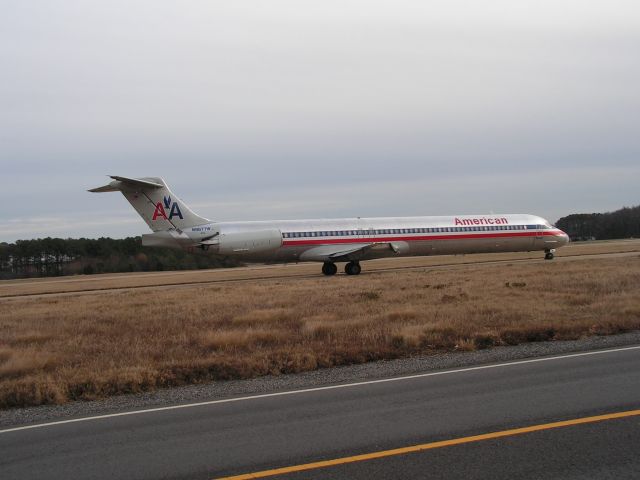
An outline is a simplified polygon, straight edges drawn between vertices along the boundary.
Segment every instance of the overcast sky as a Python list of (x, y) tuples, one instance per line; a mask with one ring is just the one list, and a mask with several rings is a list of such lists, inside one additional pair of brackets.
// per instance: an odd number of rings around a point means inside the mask
[(554, 221), (568, 213), (612, 210), (640, 203), (640, 2), (634, 1), (543, 0), (527, 1), (303, 1), (177, 1), (0, 0), (0, 241), (39, 237), (122, 236), (146, 233), (147, 227), (120, 194), (87, 194), (86, 189), (106, 184), (108, 175), (161, 176), (196, 212), (215, 220), (237, 220), (350, 216), (423, 215), (500, 212), (537, 214)]

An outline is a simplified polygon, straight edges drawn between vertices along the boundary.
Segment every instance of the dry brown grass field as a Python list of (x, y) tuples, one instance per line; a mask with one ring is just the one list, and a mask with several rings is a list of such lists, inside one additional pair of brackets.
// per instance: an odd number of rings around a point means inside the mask
[(576, 261), (464, 265), (455, 269), (434, 267), (380, 272), (358, 276), (267, 279), (241, 283), (225, 283), (179, 288), (148, 289), (65, 296), (12, 298), (0, 301), (0, 408), (56, 403), (193, 383), (304, 371), (318, 368), (454, 350), (469, 350), (534, 341), (572, 339), (585, 336), (611, 334), (640, 328), (640, 254), (617, 258), (593, 258)]

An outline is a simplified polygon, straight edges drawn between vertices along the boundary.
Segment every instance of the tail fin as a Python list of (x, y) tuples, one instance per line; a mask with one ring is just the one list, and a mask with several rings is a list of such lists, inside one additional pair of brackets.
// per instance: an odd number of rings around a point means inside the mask
[(107, 185), (89, 190), (91, 192), (103, 192), (120, 191), (153, 231), (159, 231), (173, 229), (181, 230), (194, 226), (209, 223), (209, 220), (196, 214), (177, 197), (171, 191), (163, 179), (156, 177), (147, 177), (135, 179), (118, 176), (110, 176), (114, 180)]

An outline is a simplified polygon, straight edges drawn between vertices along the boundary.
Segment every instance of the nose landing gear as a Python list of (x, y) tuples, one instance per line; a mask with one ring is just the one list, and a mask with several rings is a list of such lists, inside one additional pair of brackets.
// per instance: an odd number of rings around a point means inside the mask
[(545, 252), (545, 260), (552, 260), (554, 259), (554, 255), (555, 249), (546, 249)]

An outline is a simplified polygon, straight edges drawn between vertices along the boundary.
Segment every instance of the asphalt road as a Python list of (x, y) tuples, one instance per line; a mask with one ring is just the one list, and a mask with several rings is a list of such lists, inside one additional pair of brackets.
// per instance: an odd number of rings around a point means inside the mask
[[(281, 394), (230, 399), (175, 409), (163, 409), (128, 415), (118, 415), (11, 431), (0, 431), (0, 475), (3, 480), (33, 478), (191, 478), (206, 479), (296, 465), (560, 421), (640, 409), (640, 346), (620, 349), (444, 371), (383, 381), (362, 379), (362, 383)], [(640, 416), (635, 416), (533, 432), (287, 474), (281, 478), (640, 478)]]

